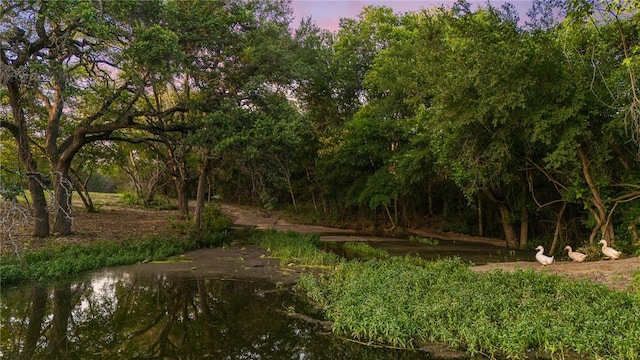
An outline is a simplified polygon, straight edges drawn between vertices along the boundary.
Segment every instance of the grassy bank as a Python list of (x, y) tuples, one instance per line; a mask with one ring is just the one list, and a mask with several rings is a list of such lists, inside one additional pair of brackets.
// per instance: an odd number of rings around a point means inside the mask
[[(603, 285), (530, 271), (475, 273), (466, 264), (454, 259), (431, 262), (413, 257), (347, 261), (335, 255), (321, 250), (318, 236), (289, 232), (241, 230), (238, 232), (210, 232), (195, 239), (151, 237), (114, 243), (99, 242), (87, 245), (71, 245), (27, 252), (20, 258), (5, 257), (1, 259), (0, 270), (2, 285), (23, 280), (56, 278), (102, 267), (161, 260), (195, 249), (232, 243), (256, 244), (268, 250), (270, 256), (280, 258), (280, 265), (326, 267), (326, 272), (303, 275), (295, 289), (321, 308), (327, 319), (332, 321), (335, 334), (368, 343), (401, 347), (417, 347), (426, 342), (440, 342), (474, 355), (523, 359), (531, 349), (560, 356), (575, 353), (586, 358), (640, 360), (640, 295), (610, 290)], [(374, 252), (362, 245), (348, 246), (362, 258), (374, 257)], [(378, 254), (385, 258), (389, 254)]]
[(324, 309), (327, 318), (334, 323), (333, 330), (336, 334), (355, 338), (361, 341), (400, 347), (414, 347), (423, 342), (442, 342), (458, 349), (464, 349), (471, 355), (498, 356), (510, 358), (525, 358), (528, 351), (534, 349), (557, 355), (573, 353), (596, 359), (640, 359), (640, 299), (628, 293), (612, 291), (601, 285), (589, 282), (577, 282), (558, 276), (541, 274), (533, 271), (474, 273), (468, 266), (457, 260), (426, 262), (414, 258), (394, 259), (344, 263), (329, 277), (315, 278), (309, 275), (300, 280), (298, 288)]
[(81, 244), (63, 245), (37, 250), (26, 251), (19, 256), (3, 256), (0, 260), (0, 286), (28, 280), (40, 280), (55, 279), (96, 269), (106, 267), (132, 264), (153, 261), (164, 260), (172, 256), (202, 247), (219, 246), (228, 239), (230, 233), (224, 232), (208, 233), (190, 239), (165, 237), (161, 235), (155, 236), (150, 236), (140, 239), (132, 239), (119, 242), (97, 242), (90, 244)]

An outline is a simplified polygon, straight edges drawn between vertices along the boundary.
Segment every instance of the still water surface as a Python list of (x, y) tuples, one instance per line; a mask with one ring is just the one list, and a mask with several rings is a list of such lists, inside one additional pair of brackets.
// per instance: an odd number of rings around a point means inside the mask
[[(54, 284), (32, 283), (1, 289), (0, 294), (0, 359), (267, 359), (451, 359), (461, 359), (460, 355), (432, 354), (422, 351), (385, 349), (362, 345), (333, 335), (319, 322), (309, 322), (294, 314), (313, 316), (313, 310), (289, 290), (265, 280), (238, 280), (159, 273), (137, 272), (135, 266), (100, 270)], [(369, 239), (372, 246), (383, 248), (393, 256), (416, 255), (429, 259), (457, 256), (476, 263), (511, 261), (532, 256), (528, 253), (516, 253), (488, 246), (445, 242), (433, 246), (390, 239)]]
[(310, 314), (303, 301), (290, 292), (264, 280), (229, 280), (142, 273), (131, 272), (129, 267), (127, 272), (114, 268), (95, 272), (54, 285), (36, 284), (25, 284), (12, 288), (3, 288), (0, 294), (0, 359), (269, 359), (433, 359), (427, 352), (375, 348), (357, 344), (332, 335), (320, 324), (302, 320), (288, 311)]

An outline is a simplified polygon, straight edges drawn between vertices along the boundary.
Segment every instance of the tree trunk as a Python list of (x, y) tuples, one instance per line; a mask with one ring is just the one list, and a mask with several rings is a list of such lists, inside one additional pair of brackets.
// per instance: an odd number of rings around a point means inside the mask
[(558, 214), (558, 217), (556, 222), (554, 234), (552, 243), (549, 250), (549, 254), (553, 254), (554, 253), (560, 237), (560, 231), (563, 223), (563, 219), (564, 213), (566, 209), (567, 204), (568, 203), (564, 202)]
[(205, 200), (205, 191), (208, 174), (209, 164), (209, 157), (210, 151), (207, 151), (204, 156), (204, 158), (201, 165), (201, 169), (198, 181), (197, 191), (196, 198), (196, 204), (194, 214), (194, 226), (197, 231), (201, 231), (201, 223)]
[(42, 177), (38, 171), (37, 164), (32, 155), (27, 129), (26, 119), (20, 103), (21, 94), (17, 83), (11, 80), (8, 84), (10, 106), (11, 106), (16, 127), (9, 130), (16, 140), (18, 148), (18, 156), (27, 176), (27, 185), (31, 196), (32, 204), (32, 213), (34, 221), (34, 228), (33, 235), (37, 237), (45, 237), (50, 234), (49, 223), (49, 214), (46, 199), (44, 193), (44, 182)]
[(640, 245), (637, 226), (637, 222), (640, 222), (640, 218), (636, 219), (634, 219), (630, 220), (628, 229), (629, 229), (631, 236), (631, 245), (634, 246)]
[(520, 236), (519, 249), (525, 249), (527, 244), (528, 236), (529, 223), (528, 210), (526, 202), (523, 197), (521, 212), (521, 218), (522, 218), (520, 226)]
[(277, 156), (274, 156), (275, 160), (277, 161), (281, 168), (283, 174), (286, 180), (288, 189), (294, 209), (297, 213), (298, 209), (297, 204), (291, 180), (291, 175), (287, 165)]
[(34, 228), (33, 235), (36, 237), (46, 237), (50, 235), (49, 213), (47, 201), (44, 194), (43, 183), (41, 176), (37, 173), (28, 175), (28, 186), (32, 201), (32, 207), (33, 211), (32, 213), (34, 221)]
[(481, 196), (478, 196), (478, 230), (479, 236), (484, 236), (483, 217), (482, 200)]
[(513, 226), (511, 212), (508, 205), (492, 192), (488, 190), (485, 190), (484, 193), (491, 202), (497, 205), (500, 212), (502, 225), (507, 247), (513, 249), (518, 248), (519, 243), (518, 238), (515, 231)]
[(389, 210), (389, 208), (387, 205), (383, 205), (383, 207), (387, 216), (388, 216), (389, 220), (391, 223), (391, 228), (387, 229), (384, 230), (388, 231), (394, 231), (396, 228), (396, 223), (392, 215)]
[(589, 165), (589, 160), (584, 150), (581, 146), (578, 146), (578, 154), (582, 165), (583, 175), (592, 195), (591, 202), (588, 206), (595, 209), (591, 211), (597, 223), (596, 228), (594, 228), (594, 232), (600, 231), (602, 235), (602, 238), (606, 240), (608, 244), (612, 244), (614, 242), (615, 238), (613, 227), (611, 223), (607, 221), (607, 212), (605, 203), (600, 195), (600, 191), (596, 185), (591, 175), (591, 171)]
[(501, 217), (501, 221), (503, 226), (503, 230), (508, 248), (514, 249), (518, 247), (518, 239), (512, 223), (510, 210), (506, 204), (500, 203), (498, 206), (500, 211)]
[(92, 201), (92, 199), (86, 185), (87, 183), (80, 180), (78, 176), (74, 171), (70, 169), (70, 177), (72, 181), (74, 189), (75, 189), (78, 195), (81, 199), (86, 210), (91, 213), (95, 213), (97, 212)]
[(72, 205), (71, 203), (73, 191), (72, 184), (69, 178), (69, 167), (63, 164), (59, 166), (53, 175), (54, 180), (55, 206), (55, 215), (54, 232), (61, 235), (70, 235), (72, 232)]
[(188, 186), (188, 182), (186, 179), (182, 179), (177, 177), (174, 177), (176, 187), (177, 195), (177, 202), (179, 213), (180, 219), (187, 219), (189, 216), (188, 197), (187, 190)]

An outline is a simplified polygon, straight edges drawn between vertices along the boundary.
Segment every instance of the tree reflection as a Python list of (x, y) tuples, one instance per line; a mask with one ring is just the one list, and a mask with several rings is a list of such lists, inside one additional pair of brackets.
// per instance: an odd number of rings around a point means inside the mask
[(379, 359), (425, 358), (426, 354), (406, 353), (401, 354), (351, 345), (331, 337), (321, 335), (323, 329), (284, 315), (285, 306), (302, 307), (288, 291), (275, 292), (275, 285), (267, 282), (237, 281), (213, 279), (168, 277), (160, 274), (140, 276), (103, 273), (85, 281), (48, 288), (41, 285), (25, 286), (11, 290), (3, 290), (1, 297), (0, 357), (10, 359), (71, 359), (174, 358), (178, 359), (225, 358), (312, 359), (357, 358), (373, 351), (379, 353), (374, 357)]

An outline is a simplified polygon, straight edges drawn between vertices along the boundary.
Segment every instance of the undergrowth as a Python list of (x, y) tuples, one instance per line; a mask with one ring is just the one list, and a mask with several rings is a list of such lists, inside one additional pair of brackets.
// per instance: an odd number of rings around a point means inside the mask
[(458, 259), (431, 262), (417, 261), (413, 258), (393, 258), (388, 260), (343, 263), (329, 276), (304, 275), (296, 287), (324, 310), (327, 318), (334, 323), (333, 330), (336, 334), (354, 338), (362, 341), (401, 347), (414, 347), (423, 342), (442, 342), (459, 349), (465, 349), (471, 356), (482, 355), (492, 357), (525, 358), (530, 349), (540, 350), (561, 357), (569, 353), (576, 353), (582, 356), (601, 359), (640, 359), (640, 300), (632, 294), (610, 290), (601, 285), (590, 282), (578, 282), (559, 276), (542, 274), (532, 271), (475, 273)]
[(152, 261), (164, 260), (171, 256), (204, 247), (221, 246), (224, 242), (228, 242), (231, 234), (225, 231), (214, 233), (204, 232), (188, 239), (167, 237), (161, 235), (115, 242), (109, 242), (101, 241), (90, 244), (78, 244), (64, 245), (38, 250), (25, 251), (21, 256), (5, 256), (0, 259), (0, 284), (4, 285), (21, 281), (30, 280), (53, 279), (105, 267), (124, 265)]

